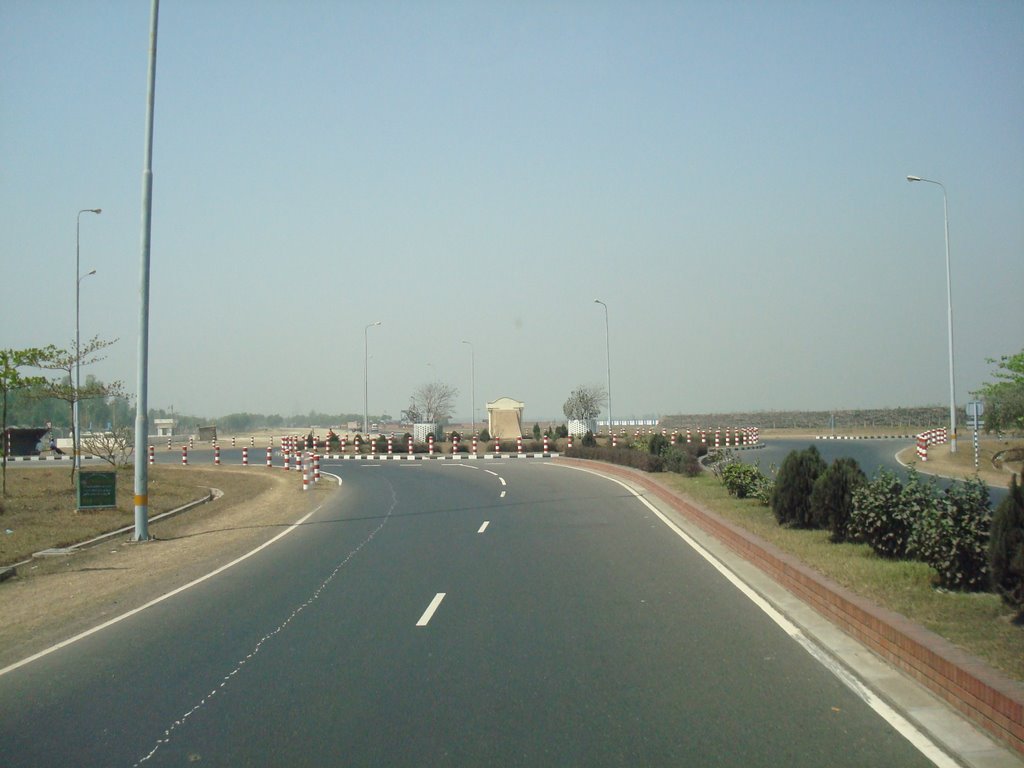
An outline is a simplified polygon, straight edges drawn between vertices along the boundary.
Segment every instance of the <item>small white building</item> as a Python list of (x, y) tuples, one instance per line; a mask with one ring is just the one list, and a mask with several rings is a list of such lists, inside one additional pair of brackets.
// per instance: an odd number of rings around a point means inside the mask
[(175, 419), (164, 418), (162, 419), (154, 419), (153, 421), (157, 437), (172, 437), (175, 424)]
[(522, 437), (522, 415), (525, 404), (508, 397), (503, 397), (486, 404), (488, 415), (488, 431), (493, 439), (510, 439)]

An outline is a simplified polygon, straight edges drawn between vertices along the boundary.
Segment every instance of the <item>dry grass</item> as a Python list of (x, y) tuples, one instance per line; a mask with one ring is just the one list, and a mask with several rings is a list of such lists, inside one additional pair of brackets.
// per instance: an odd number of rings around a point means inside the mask
[[(28, 559), (36, 552), (53, 547), (65, 547), (134, 524), (134, 473), (130, 468), (117, 471), (117, 509), (76, 511), (76, 495), (69, 466), (57, 467), (7, 468), (7, 496), (3, 499), (0, 517), (0, 565), (8, 565)], [(234, 499), (245, 500), (266, 489), (267, 484), (256, 478), (241, 477), (226, 471), (167, 465), (154, 465), (149, 468), (149, 515), (153, 517), (206, 496), (213, 487), (230, 492)]]
[(798, 530), (779, 526), (770, 510), (751, 499), (740, 500), (730, 496), (718, 480), (709, 475), (693, 478), (665, 474), (660, 480), (694, 502), (793, 555), (809, 566), (851, 590), (922, 625), (1017, 680), (1024, 681), (1024, 627), (1011, 623), (1015, 615), (995, 594), (963, 594), (937, 590), (933, 585), (933, 572), (926, 564), (909, 561), (889, 561), (877, 557), (867, 545), (834, 544), (829, 541), (827, 532)]

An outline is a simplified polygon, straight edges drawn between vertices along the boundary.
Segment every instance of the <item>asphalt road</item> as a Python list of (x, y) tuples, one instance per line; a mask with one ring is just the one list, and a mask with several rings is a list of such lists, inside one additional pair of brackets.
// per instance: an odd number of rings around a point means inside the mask
[(247, 560), (166, 601), (0, 678), (0, 761), (5, 766), (215, 765), (220, 766), (547, 766), (798, 766), (931, 765), (925, 758), (622, 486), (596, 476), (533, 459), (465, 462), (338, 462), (324, 467), (344, 477), (343, 490), (294, 531)]

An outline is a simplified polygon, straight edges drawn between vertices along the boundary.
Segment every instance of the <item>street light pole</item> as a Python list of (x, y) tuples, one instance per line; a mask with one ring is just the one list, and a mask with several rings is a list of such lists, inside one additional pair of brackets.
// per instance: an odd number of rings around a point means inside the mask
[(95, 274), (95, 269), (83, 276), (80, 272), (80, 224), (81, 214), (87, 212), (100, 215), (102, 208), (79, 210), (76, 219), (76, 276), (75, 299), (75, 374), (73, 408), (73, 424), (74, 436), (73, 443), (74, 465), (76, 470), (81, 468), (79, 451), (80, 439), (79, 393), (80, 389), (80, 283), (85, 277)]
[(941, 182), (916, 176), (906, 176), (908, 182), (924, 182), (938, 185), (942, 190), (943, 197), (947, 294), (948, 341), (950, 405), (950, 453), (956, 453), (957, 449), (955, 392), (954, 377), (953, 313), (952, 304), (948, 217), (948, 206), (946, 188)]
[(607, 304), (599, 299), (595, 299), (595, 303), (601, 304), (604, 308), (606, 325), (606, 349), (607, 373), (608, 418), (609, 438), (610, 440), (613, 428), (612, 424), (611, 389), (610, 352), (610, 342), (608, 312)]
[(380, 320), (376, 322), (366, 325), (364, 329), (364, 410), (363, 433), (368, 435), (368, 332), (369, 328), (382, 325)]
[(475, 349), (471, 341), (463, 340), (462, 343), (470, 346), (471, 350), (471, 407), (472, 409), (471, 414), (472, 430), (474, 435), (476, 434), (475, 419)]

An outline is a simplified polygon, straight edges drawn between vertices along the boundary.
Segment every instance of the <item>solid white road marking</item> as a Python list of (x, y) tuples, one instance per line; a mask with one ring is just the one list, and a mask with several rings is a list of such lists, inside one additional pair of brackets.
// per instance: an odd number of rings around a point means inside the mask
[(483, 523), (478, 530), (478, 533), (483, 533), (487, 528), (489, 524), (489, 521), (484, 521)]
[(744, 582), (723, 563), (680, 528), (645, 498), (627, 484), (615, 478), (587, 469), (550, 464), (597, 475), (620, 485), (656, 515), (663, 523), (717, 570), (814, 658), (827, 669), (939, 768), (956, 768), (959, 764), (915, 726), (879, 697), (809, 637), (799, 628)]
[(506, 486), (507, 484), (504, 478), (499, 476), (499, 480), (502, 486)]
[(489, 469), (484, 470), (484, 471), (491, 475), (498, 476), (498, 473), (493, 471)]
[(433, 615), (446, 595), (446, 593), (437, 593), (416, 624), (417, 627), (427, 626)]

